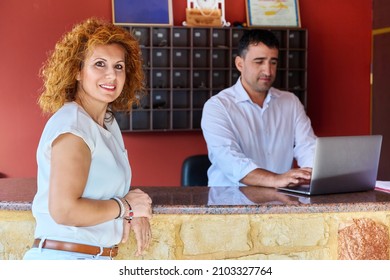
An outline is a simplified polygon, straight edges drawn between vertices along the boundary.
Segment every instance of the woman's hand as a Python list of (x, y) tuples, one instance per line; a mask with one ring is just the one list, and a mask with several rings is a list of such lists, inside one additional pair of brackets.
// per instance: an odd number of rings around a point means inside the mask
[(125, 198), (130, 205), (133, 211), (133, 217), (145, 217), (151, 219), (152, 217), (152, 201), (148, 194), (139, 189), (133, 189), (135, 190), (130, 190), (125, 197)]
[(124, 230), (122, 239), (122, 243), (127, 242), (129, 235), (131, 229), (134, 232), (137, 245), (136, 257), (142, 255), (149, 246), (152, 238), (150, 225), (149, 221), (152, 217), (152, 201), (148, 194), (139, 189), (135, 189), (129, 191), (125, 198), (130, 205), (132, 209), (133, 213), (133, 220), (128, 220), (124, 219)]
[(151, 231), (149, 220), (148, 218), (144, 217), (135, 217), (131, 220), (128, 220), (124, 219), (124, 230), (123, 234), (122, 243), (128, 242), (127, 241), (129, 236), (130, 230), (133, 230), (137, 244), (137, 250), (135, 256), (139, 256), (143, 255), (144, 251), (148, 249), (151, 241), (152, 236)]

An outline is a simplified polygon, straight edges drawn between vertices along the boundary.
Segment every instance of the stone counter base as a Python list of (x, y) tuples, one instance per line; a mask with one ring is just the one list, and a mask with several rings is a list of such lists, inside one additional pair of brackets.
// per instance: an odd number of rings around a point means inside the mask
[[(127, 244), (121, 244), (117, 259), (177, 260), (237, 259), (252, 260), (272, 260), (287, 259), (310, 260), (365, 259), (389, 259), (389, 238), (390, 212), (386, 211), (378, 212), (336, 213), (296, 214), (258, 214), (246, 215), (242, 214), (220, 215), (172, 215), (156, 214), (153, 218), (152, 223), (153, 241), (147, 253), (141, 258), (134, 256), (135, 248), (135, 240), (133, 236)], [(1, 210), (0, 215), (0, 259), (5, 260), (21, 259), (26, 251), (31, 247), (35, 223), (30, 211), (17, 211)]]

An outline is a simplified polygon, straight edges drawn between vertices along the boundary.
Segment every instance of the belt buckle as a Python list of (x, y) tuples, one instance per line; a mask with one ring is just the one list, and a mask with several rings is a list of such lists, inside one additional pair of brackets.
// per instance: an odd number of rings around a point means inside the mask
[(111, 247), (110, 250), (109, 254), (110, 258), (112, 258), (116, 256), (118, 251), (118, 245), (115, 245)]

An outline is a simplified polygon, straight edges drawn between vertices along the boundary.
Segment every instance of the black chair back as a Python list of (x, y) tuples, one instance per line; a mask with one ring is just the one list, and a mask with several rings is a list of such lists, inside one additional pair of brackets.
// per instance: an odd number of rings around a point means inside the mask
[(207, 154), (196, 155), (190, 156), (184, 160), (182, 165), (181, 184), (183, 187), (192, 186), (207, 186), (208, 182), (207, 171), (211, 164)]

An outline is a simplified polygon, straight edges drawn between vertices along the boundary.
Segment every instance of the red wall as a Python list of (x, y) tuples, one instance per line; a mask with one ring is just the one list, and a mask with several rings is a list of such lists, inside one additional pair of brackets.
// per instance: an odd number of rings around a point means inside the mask
[[(71, 28), (73, 24), (91, 16), (98, 16), (112, 20), (111, 0), (67, 0), (59, 1), (37, 0), (32, 1), (12, 0), (0, 0), (0, 7), (0, 96), (0, 172), (10, 177), (35, 177), (36, 171), (35, 152), (46, 118), (42, 116), (35, 102), (42, 83), (38, 76), (38, 72), (48, 52), (63, 33)], [(370, 133), (370, 66), (371, 56), (372, 0), (329, 0), (325, 1), (299, 0), (302, 26), (308, 29), (309, 36), (308, 69), (308, 113), (312, 120), (313, 126), (318, 135), (346, 135)], [(183, 160), (187, 155), (206, 152), (206, 145), (200, 132), (179, 133), (143, 133), (125, 134), (124, 137), (133, 171), (133, 185), (144, 186), (180, 186), (180, 168)], [(226, 18), (229, 22), (245, 21), (245, 0), (226, 0)], [(179, 26), (185, 19), (186, 0), (173, 0), (174, 24)]]

